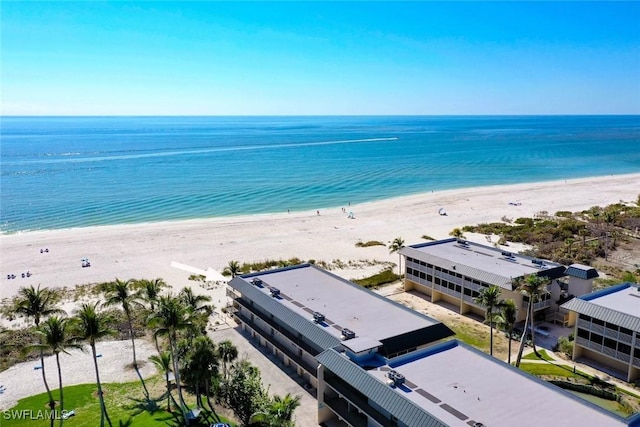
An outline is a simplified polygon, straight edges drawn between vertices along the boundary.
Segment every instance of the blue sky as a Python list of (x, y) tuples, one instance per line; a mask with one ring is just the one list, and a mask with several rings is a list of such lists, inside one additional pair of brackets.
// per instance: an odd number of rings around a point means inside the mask
[(532, 114), (640, 114), (640, 2), (406, 2), (256, 2), (33, 2), (1, 2), (2, 113), (8, 115), (213, 115)]

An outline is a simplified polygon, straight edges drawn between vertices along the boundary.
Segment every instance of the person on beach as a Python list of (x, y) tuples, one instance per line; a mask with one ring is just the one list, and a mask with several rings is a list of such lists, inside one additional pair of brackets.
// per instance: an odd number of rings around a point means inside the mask
[(319, 210), (317, 210), (317, 214), (319, 217), (320, 213)]

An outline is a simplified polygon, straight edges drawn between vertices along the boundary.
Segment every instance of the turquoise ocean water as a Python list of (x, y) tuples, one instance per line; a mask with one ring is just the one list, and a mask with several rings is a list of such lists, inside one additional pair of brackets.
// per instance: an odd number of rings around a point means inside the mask
[(640, 172), (640, 116), (402, 117), (2, 117), (1, 128), (0, 233), (33, 230), (196, 218), (324, 208), (436, 190)]

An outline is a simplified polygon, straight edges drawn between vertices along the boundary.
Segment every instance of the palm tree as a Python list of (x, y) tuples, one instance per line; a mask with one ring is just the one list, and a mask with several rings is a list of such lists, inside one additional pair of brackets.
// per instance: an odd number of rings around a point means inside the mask
[(227, 267), (225, 267), (224, 272), (225, 274), (229, 274), (233, 277), (232, 278), (237, 276), (240, 271), (240, 265), (238, 261), (233, 260), (228, 263)]
[(173, 370), (172, 366), (171, 351), (165, 351), (160, 353), (157, 355), (153, 355), (149, 357), (149, 360), (156, 365), (157, 368), (162, 372), (164, 376), (166, 381), (167, 393), (167, 411), (171, 413), (171, 400), (174, 400), (174, 404), (178, 406), (172, 396), (171, 391), (170, 374)]
[(399, 276), (401, 279), (402, 275), (401, 262), (402, 256), (399, 251), (404, 247), (404, 240), (400, 237), (396, 237), (391, 243), (389, 246), (390, 253), (395, 253), (397, 252), (399, 256)]
[[(140, 298), (149, 304), (149, 308), (152, 313), (155, 309), (155, 306), (157, 302), (161, 292), (163, 288), (167, 286), (163, 279), (158, 278), (153, 280), (148, 280), (144, 279), (137, 282), (137, 285), (141, 287), (139, 293)], [(160, 354), (159, 344), (157, 337), (154, 337), (154, 341), (156, 349)]]
[(157, 300), (163, 288), (167, 286), (163, 279), (158, 278), (153, 280), (141, 280), (137, 283), (142, 286), (141, 287), (140, 295), (143, 300), (149, 304), (151, 311), (154, 311)]
[(188, 409), (183, 397), (180, 376), (179, 366), (177, 354), (177, 331), (186, 330), (193, 328), (192, 320), (193, 312), (186, 307), (180, 299), (170, 295), (159, 297), (157, 310), (151, 313), (148, 320), (150, 325), (156, 328), (155, 335), (165, 335), (168, 337), (174, 374), (180, 403), (180, 407), (187, 423), (188, 423), (187, 413)]
[(498, 316), (496, 320), (500, 326), (506, 331), (509, 337), (508, 346), (508, 363), (511, 364), (511, 357), (512, 335), (515, 324), (517, 320), (517, 306), (513, 300), (509, 299), (502, 302)]
[(185, 287), (179, 292), (179, 297), (182, 303), (189, 309), (194, 313), (204, 313), (208, 315), (213, 311), (213, 306), (205, 304), (211, 301), (211, 297), (203, 294), (196, 295), (190, 287)]
[(218, 358), (222, 361), (223, 369), (223, 375), (226, 380), (229, 372), (228, 369), (229, 365), (238, 358), (238, 351), (236, 346), (229, 340), (224, 340), (218, 344), (217, 348)]
[[(71, 348), (82, 348), (78, 342), (77, 338), (70, 336), (69, 319), (56, 316), (52, 316), (45, 321), (39, 329), (39, 333), (42, 337), (41, 344), (35, 345), (41, 348), (50, 350), (55, 354), (58, 372), (60, 400), (60, 411), (64, 411), (64, 403), (62, 379), (61, 369), (59, 357), (60, 351), (69, 354), (67, 350)], [(63, 418), (60, 416), (60, 427), (63, 423)]]
[(250, 423), (259, 423), (272, 427), (292, 427), (296, 424), (293, 423), (293, 413), (300, 405), (300, 397), (298, 396), (293, 397), (288, 393), (283, 397), (275, 395), (265, 410), (258, 412), (251, 417)]
[(199, 336), (192, 344), (186, 356), (181, 374), (186, 384), (194, 385), (197, 405), (202, 408), (204, 405), (202, 401), (200, 385), (203, 385), (210, 408), (215, 418), (219, 421), (219, 418), (209, 399), (210, 386), (212, 377), (218, 376), (218, 353), (214, 344), (208, 336)]
[(549, 278), (532, 274), (518, 280), (517, 280), (519, 292), (528, 297), (528, 304), (527, 315), (524, 327), (524, 331), (522, 335), (515, 367), (519, 367), (528, 331), (531, 330), (531, 335), (532, 347), (536, 356), (540, 357), (535, 346), (534, 312), (534, 305), (541, 297), (543, 295), (548, 293), (547, 286), (549, 283)]
[[(55, 307), (55, 302), (57, 297), (57, 293), (47, 288), (40, 289), (40, 285), (35, 289), (32, 285), (28, 288), (22, 286), (19, 290), (14, 311), (17, 315), (32, 318), (37, 329), (42, 318), (52, 315), (62, 315), (67, 314), (61, 309)], [(46, 376), (43, 350), (42, 346), (39, 350), (40, 362), (43, 380), (47, 394), (49, 398), (49, 406), (52, 411), (55, 406), (55, 402), (47, 381)]]
[(102, 305), (106, 307), (115, 306), (121, 306), (126, 316), (129, 328), (131, 341), (132, 341), (133, 365), (136, 370), (138, 368), (135, 345), (135, 336), (131, 316), (131, 311), (135, 306), (139, 305), (138, 297), (132, 290), (133, 280), (122, 281), (116, 278), (115, 282), (110, 283), (106, 290), (106, 300)]
[(493, 310), (501, 305), (499, 298), (502, 290), (497, 286), (494, 285), (487, 288), (483, 288), (480, 292), (478, 296), (474, 298), (475, 302), (486, 307), (486, 312), (485, 319), (489, 321), (490, 329), (490, 355), (493, 356), (493, 327), (494, 315)]
[(95, 372), (101, 411), (101, 419), (100, 426), (104, 427), (105, 418), (111, 427), (112, 425), (104, 402), (104, 398), (100, 379), (95, 345), (97, 340), (114, 334), (114, 331), (107, 326), (108, 318), (102, 313), (97, 312), (96, 308), (98, 303), (92, 305), (84, 303), (76, 314), (77, 331), (79, 332), (79, 339), (88, 342), (91, 348), (93, 357)]

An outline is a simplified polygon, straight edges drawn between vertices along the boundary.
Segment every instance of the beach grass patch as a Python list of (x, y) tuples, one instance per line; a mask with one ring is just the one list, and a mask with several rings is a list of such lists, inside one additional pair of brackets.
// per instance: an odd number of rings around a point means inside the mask
[(355, 283), (366, 288), (372, 288), (380, 286), (386, 284), (394, 282), (400, 279), (400, 276), (396, 274), (390, 269), (386, 269), (378, 273), (369, 277), (361, 279), (357, 279), (351, 280)]
[(364, 242), (360, 241), (355, 244), (356, 247), (362, 247), (381, 246), (387, 246), (382, 242), (374, 240), (369, 240), (371, 241)]

